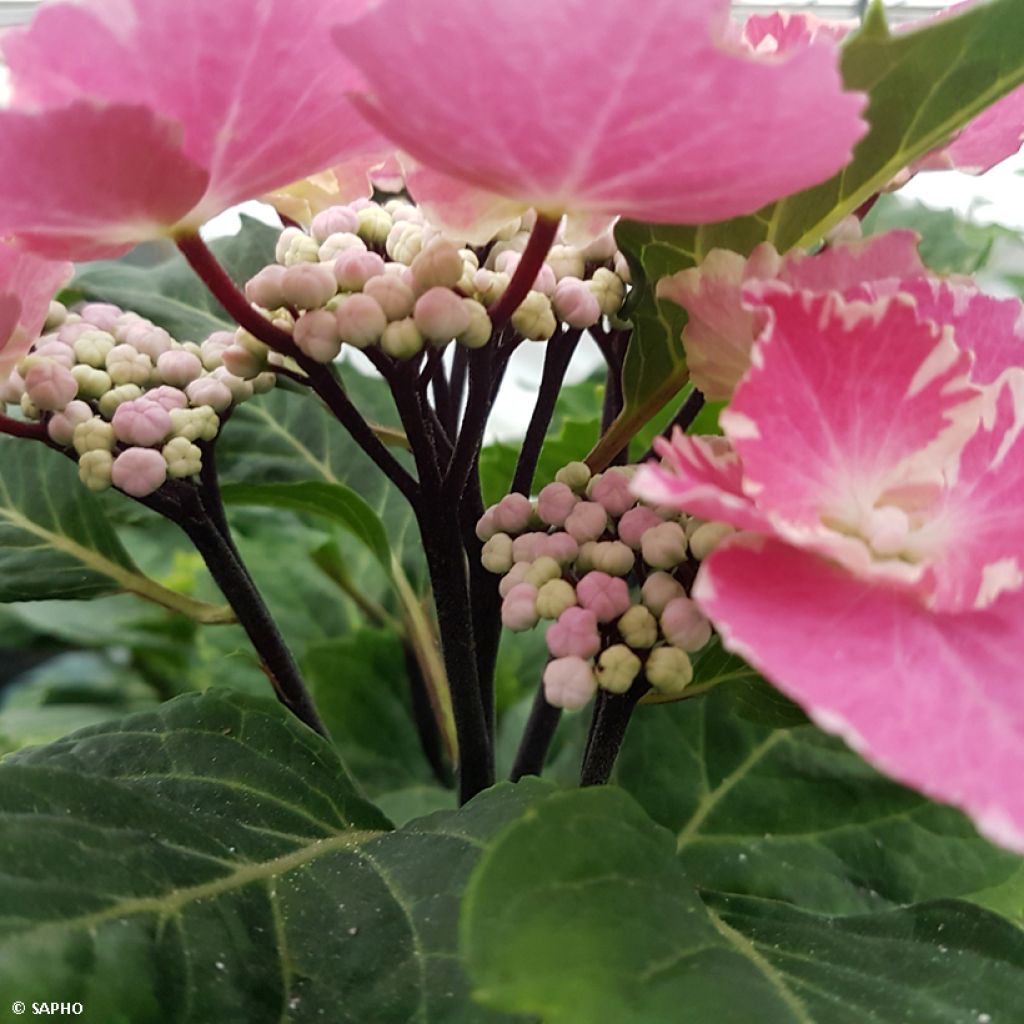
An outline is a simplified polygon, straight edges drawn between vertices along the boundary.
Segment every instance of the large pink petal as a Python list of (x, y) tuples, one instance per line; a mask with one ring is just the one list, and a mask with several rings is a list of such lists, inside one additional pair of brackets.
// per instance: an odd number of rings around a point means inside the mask
[(976, 118), (942, 151), (939, 158), (944, 166), (975, 174), (983, 173), (1004, 160), (1016, 154), (1024, 143), (1024, 88), (1018, 88), (995, 103)]
[(952, 325), (958, 346), (973, 353), (972, 380), (982, 384), (991, 384), (1009, 367), (1024, 367), (1024, 307), (1018, 299), (998, 299), (980, 292), (972, 283), (929, 277), (919, 277), (900, 282), (900, 290), (914, 298), (920, 315), (939, 323)]
[(203, 192), (208, 176), (179, 149), (180, 130), (145, 107), (117, 105), (106, 107), (81, 102), (35, 115), (0, 109), (0, 133), (6, 148), (0, 163), (0, 234), (17, 234), (22, 241), (44, 255), (84, 260), (120, 254), (141, 238), (159, 236), (193, 207)]
[(848, 161), (852, 146), (864, 132), (862, 96), (842, 92), (834, 45), (826, 39), (782, 56), (759, 57), (727, 39), (728, 0), (647, 0), (640, 20), (628, 4), (580, 0), (450, 0), (441, 6), (416, 0), (386, 0), (335, 34), (336, 41), (366, 78), (365, 111), (380, 128), (421, 163), (550, 214), (569, 210), (665, 222), (705, 222), (752, 211), (769, 201), (826, 178)]
[[(115, 5), (94, 0), (74, 4), (60, 3), (44, 7), (26, 29), (9, 33), (2, 48), (11, 68), (15, 102), (19, 107), (60, 105), (82, 96), (143, 105), (181, 125), (183, 152), (209, 172), (209, 190), (189, 222), (197, 222), (232, 204), (312, 174), (361, 152), (386, 155), (390, 147), (358, 114), (344, 95), (355, 81), (356, 72), (337, 56), (329, 40), (330, 30), (344, 14), (360, 10), (365, 0), (221, 0), (121, 0)], [(170, 170), (159, 178), (173, 188)]]
[(820, 530), (822, 520), (843, 532), (858, 532), (863, 517), (894, 488), (940, 481), (945, 457), (956, 451), (973, 431), (977, 421), (977, 391), (966, 383), (970, 360), (936, 324), (918, 318), (911, 300), (898, 296), (870, 303), (845, 301), (836, 294), (816, 295), (769, 283), (754, 287), (771, 316), (753, 351), (753, 364), (720, 421), (744, 464), (745, 486), (763, 512), (796, 529)]
[(655, 449), (663, 460), (661, 464), (650, 462), (640, 468), (634, 477), (632, 485), (634, 492), (651, 504), (672, 506), (707, 520), (728, 522), (740, 529), (764, 532), (771, 530), (769, 525), (743, 490), (743, 467), (723, 437), (688, 436), (677, 428), (670, 441), (660, 438), (655, 441)]
[(822, 728), (839, 734), (880, 769), (932, 797), (963, 808), (988, 838), (1024, 853), (1024, 693), (1019, 672), (1024, 661), (1024, 593), (1006, 594), (986, 610), (960, 614), (931, 613), (909, 596), (855, 578), (832, 564), (772, 540), (756, 546), (733, 542), (717, 550), (703, 566), (694, 595), (722, 633), (726, 647), (746, 658), (785, 693), (799, 702)]
[(27, 351), (42, 329), (53, 295), (73, 276), (72, 264), (47, 260), (0, 242), (0, 382), (5, 381), (17, 362)]

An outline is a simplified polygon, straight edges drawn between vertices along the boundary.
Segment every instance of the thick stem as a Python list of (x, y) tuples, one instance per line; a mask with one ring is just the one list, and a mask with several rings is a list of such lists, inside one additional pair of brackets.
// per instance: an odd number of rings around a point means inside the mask
[(470, 472), (476, 461), (482, 442), (484, 430), (493, 402), (494, 390), (495, 338), (490, 343), (470, 353), (469, 370), (469, 397), (453, 453), (444, 480), (444, 491), (451, 502), (457, 502), (465, 490)]
[(582, 333), (578, 330), (567, 330), (561, 335), (550, 340), (547, 345), (543, 370), (533, 413), (524, 439), (511, 484), (511, 490), (529, 497), (538, 462), (565, 375)]
[[(449, 387), (449, 420), (447, 424), (449, 436), (454, 437), (458, 431), (466, 387), (468, 370), (469, 349), (461, 345), (457, 345), (453, 356)], [(493, 342), (493, 337), (489, 344)]]
[(529, 240), (504, 294), (488, 311), (495, 332), (506, 323), (532, 288), (536, 278), (542, 267), (554, 241), (560, 220), (542, 216), (538, 216)]
[(177, 521), (202, 556), (212, 576), (231, 606), (262, 661), (279, 700), (309, 727), (327, 738), (328, 733), (306, 688), (295, 660), (249, 575), (237, 558), (232, 545), (211, 518), (203, 512), (191, 511)]
[(561, 718), (562, 710), (549, 704), (545, 698), (543, 684), (537, 688), (529, 717), (511, 770), (510, 781), (516, 782), (523, 777), (531, 775), (540, 777), (554, 736)]
[(640, 699), (651, 688), (642, 674), (625, 694), (613, 694), (600, 690), (596, 699), (590, 736), (582, 764), (580, 782), (581, 786), (602, 785), (608, 782), (628, 727), (633, 712)]
[(48, 435), (45, 427), (42, 423), (21, 421), (0, 414), (0, 433), (21, 438), (46, 441)]

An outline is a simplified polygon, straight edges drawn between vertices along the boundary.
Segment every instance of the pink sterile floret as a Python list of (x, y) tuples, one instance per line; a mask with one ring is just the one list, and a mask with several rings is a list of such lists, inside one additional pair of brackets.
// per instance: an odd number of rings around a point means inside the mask
[(75, 379), (67, 368), (54, 361), (46, 359), (35, 363), (26, 372), (24, 378), (25, 391), (31, 401), (41, 410), (53, 411), (62, 409), (77, 395), (78, 385)]
[(165, 482), (167, 474), (167, 465), (161, 452), (155, 449), (135, 447), (124, 450), (114, 461), (112, 469), (112, 483), (119, 489), (133, 497), (142, 498), (156, 491)]
[[(255, 5), (245, 0), (123, 0), (44, 4), (27, 27), (6, 32), (1, 47), (12, 78), (12, 107), (0, 112), (0, 132), (5, 140), (5, 158), (0, 168), (0, 234), (15, 233), (39, 249), (80, 259), (121, 252), (142, 239), (194, 228), (221, 210), (363, 152), (372, 164), (391, 148), (354, 112), (346, 96), (356, 77), (343, 60), (312, 59), (349, 5), (310, 0), (273, 0)], [(54, 159), (54, 153), (88, 154), (88, 159)]]
[(531, 629), (538, 622), (538, 615), (536, 610), (537, 588), (529, 583), (523, 582), (515, 585), (509, 589), (503, 600), (501, 611), (502, 622), (505, 627), (513, 631), (523, 631)]
[(157, 402), (145, 397), (121, 403), (117, 408), (111, 421), (116, 437), (125, 443), (149, 447), (162, 443), (171, 430), (171, 421), (169, 411)]
[(573, 606), (566, 609), (548, 629), (546, 635), (546, 641), (549, 652), (556, 658), (569, 656), (588, 658), (594, 657), (601, 648), (601, 639), (598, 631), (597, 618), (593, 611), (577, 606)]
[(591, 499), (601, 504), (612, 518), (617, 518), (622, 515), (636, 503), (636, 497), (632, 492), (630, 485), (630, 477), (625, 473), (611, 469), (602, 474), (592, 485), (590, 492)]
[(73, 267), (68, 263), (54, 262), (20, 251), (0, 240), (0, 382), (5, 381), (15, 366), (37, 338), (45, 322), (53, 295), (72, 277)]
[(634, 550), (638, 550), (641, 546), (642, 537), (647, 530), (659, 526), (664, 520), (652, 509), (646, 506), (641, 505), (625, 512), (620, 519), (617, 527), (619, 539)]
[(549, 662), (543, 673), (543, 680), (545, 699), (550, 706), (571, 710), (578, 710), (586, 704), (596, 691), (596, 679), (591, 665), (581, 657), (570, 657), (557, 658)]
[[(407, 178), (415, 197), (443, 203), (454, 215), (477, 216), (486, 199), (467, 200), (467, 185), (555, 215), (568, 211), (586, 216), (595, 230), (618, 214), (649, 222), (699, 223), (750, 212), (772, 200), (829, 177), (848, 160), (852, 145), (864, 132), (862, 96), (843, 92), (834, 43), (826, 38), (762, 58), (730, 34), (728, 0), (655, 0), (645, 5), (642, 32), (627, 5), (574, 0), (553, 4), (545, 0), (448, 0), (443, 20), (419, 0), (385, 0), (334, 33), (337, 43), (366, 78), (357, 102), (367, 117), (416, 160), (442, 174)], [(550, 59), (554, 40), (572, 40), (571, 50)], [(495, 68), (501, 68), (502, 89), (494, 91)]]
[(539, 492), (537, 504), (537, 513), (540, 519), (545, 523), (552, 526), (560, 527), (564, 525), (566, 519), (579, 500), (570, 488), (564, 484), (555, 482), (548, 484)]
[(179, 349), (173, 349), (159, 355), (157, 361), (157, 369), (164, 383), (176, 388), (184, 388), (203, 374), (203, 366), (201, 360), (194, 353)]
[(577, 597), (581, 606), (593, 612), (599, 622), (610, 622), (624, 613), (631, 604), (627, 582), (620, 577), (614, 577), (599, 571), (593, 571), (586, 574), (577, 585)]

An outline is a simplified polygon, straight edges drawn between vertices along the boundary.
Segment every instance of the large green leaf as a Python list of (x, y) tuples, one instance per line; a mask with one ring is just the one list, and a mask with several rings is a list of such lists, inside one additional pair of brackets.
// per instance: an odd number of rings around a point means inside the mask
[(203, 622), (233, 622), (231, 610), (222, 605), (210, 605), (169, 589), (139, 572), (105, 516), (102, 503), (81, 484), (72, 463), (40, 445), (7, 436), (0, 439), (0, 602), (45, 600), (57, 598), (84, 599), (117, 592), (129, 592)]
[(1010, 879), (1023, 861), (981, 839), (963, 815), (885, 779), (837, 740), (810, 725), (779, 729), (744, 716), (745, 693), (725, 687), (698, 700), (637, 710), (620, 758), (616, 779), (637, 798), (654, 820), (674, 832), (679, 860), (697, 884), (718, 890), (779, 900), (824, 913), (852, 913), (948, 897), (965, 897)]
[(965, 902), (933, 902), (895, 911), (841, 918), (816, 915), (767, 899), (699, 893), (677, 857), (674, 835), (653, 824), (630, 797), (611, 788), (553, 794), (510, 826), (482, 856), (466, 893), (460, 943), (479, 1000), (497, 1009), (541, 1014), (545, 1024), (677, 1024), (680, 1020), (729, 1024), (960, 1024), (1017, 1019), (1024, 976), (1024, 932), (999, 917)]
[(550, 790), (540, 784), (498, 787), (459, 812), (437, 814), (393, 833), (385, 819), (358, 795), (332, 747), (272, 704), (215, 691), (201, 697), (186, 697), (107, 727), (87, 729), (50, 746), (16, 754), (0, 765), (0, 989), (5, 999), (82, 1001), (90, 1019), (109, 1024), (163, 1022), (237, 1024), (326, 1021), (336, 1024), (486, 1024), (499, 1019), (471, 1005), (454, 951), (458, 903), (466, 878), (488, 838)]
[[(172, 251), (167, 257), (154, 265), (137, 265), (133, 258), (89, 263), (80, 269), (70, 287), (70, 292), (90, 300), (111, 302), (147, 317), (180, 340), (202, 341), (212, 332), (234, 328), (227, 315), (179, 253)], [(274, 246), (280, 231), (243, 214), (241, 230), (236, 235), (211, 242), (211, 247), (221, 262), (238, 283), (242, 284), (264, 266), (274, 261)]]
[(842, 48), (841, 70), (846, 89), (867, 92), (869, 132), (856, 147), (852, 161), (828, 181), (782, 200), (747, 217), (701, 226), (668, 226), (623, 222), (616, 227), (619, 246), (628, 256), (636, 284), (630, 314), (635, 326), (623, 373), (625, 409), (588, 461), (599, 468), (686, 383), (687, 371), (679, 337), (686, 316), (675, 304), (655, 301), (652, 287), (659, 278), (699, 263), (712, 248), (721, 247), (747, 253), (759, 242), (769, 240), (781, 251), (815, 242), (918, 158), (940, 144), (990, 104), (1024, 82), (1024, 49), (1020, 44), (1020, 27), (1024, 18), (1024, 0), (992, 0), (954, 17), (940, 19), (917, 31), (889, 34), (880, 2), (871, 8), (863, 26)]

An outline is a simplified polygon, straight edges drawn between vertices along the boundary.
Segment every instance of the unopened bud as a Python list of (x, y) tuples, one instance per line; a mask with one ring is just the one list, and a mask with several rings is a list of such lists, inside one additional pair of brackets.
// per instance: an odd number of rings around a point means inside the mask
[(92, 302), (81, 307), (79, 314), (83, 320), (105, 331), (112, 332), (117, 326), (123, 312), (120, 308), (112, 304)]
[(67, 308), (61, 303), (53, 299), (49, 305), (46, 320), (44, 326), (44, 331), (49, 332), (57, 330), (66, 320), (68, 313)]
[(329, 236), (339, 233), (356, 233), (358, 226), (358, 214), (347, 206), (334, 206), (324, 210), (313, 217), (310, 227), (313, 237), (322, 244)]
[(140, 498), (153, 493), (167, 480), (167, 465), (161, 453), (149, 448), (135, 447), (126, 449), (114, 459), (111, 476), (114, 486), (133, 497)]
[(422, 249), (424, 233), (423, 229), (420, 225), (407, 221), (395, 222), (386, 239), (385, 248), (388, 255), (395, 261), (409, 266)]
[(234, 403), (240, 403), (249, 400), (253, 395), (253, 388), (250, 382), (234, 374), (226, 367), (221, 367), (210, 373), (210, 378), (225, 385), (230, 392)]
[(369, 281), (384, 274), (384, 260), (379, 254), (364, 250), (351, 249), (338, 256), (333, 263), (333, 272), (338, 286), (342, 291), (355, 292), (363, 290)]
[(537, 531), (530, 531), (515, 537), (513, 541), (513, 559), (517, 562), (524, 561), (531, 562), (547, 554), (547, 534)]
[(530, 523), (533, 513), (533, 508), (528, 498), (521, 494), (513, 493), (507, 495), (492, 509), (494, 526), (500, 530), (513, 536), (521, 533), (526, 530)]
[(632, 605), (620, 618), (617, 625), (620, 634), (624, 642), (632, 648), (637, 649), (647, 649), (653, 647), (658, 639), (658, 623), (653, 614), (643, 605)]
[(546, 259), (546, 263), (552, 270), (557, 281), (569, 278), (582, 279), (585, 272), (585, 261), (580, 251), (573, 247), (562, 245), (556, 245), (551, 248)]
[(507, 274), (493, 272), (487, 269), (480, 269), (473, 276), (473, 288), (482, 304), (488, 307), (494, 305), (502, 297), (508, 286), (510, 279)]
[(169, 413), (174, 434), (192, 441), (201, 440), (212, 441), (217, 435), (220, 423), (219, 418), (214, 410), (207, 405), (192, 409), (172, 409)]
[(509, 590), (503, 601), (501, 611), (502, 624), (508, 629), (517, 632), (526, 631), (533, 628), (538, 620), (536, 608), (537, 588), (529, 583), (524, 582), (516, 585)]
[(635, 555), (629, 547), (620, 541), (606, 541), (604, 542), (591, 542), (587, 544), (590, 567), (613, 576), (625, 576), (631, 572), (635, 563)]
[(484, 543), (481, 554), (481, 565), (491, 573), (502, 574), (507, 573), (513, 564), (512, 549), (512, 539), (506, 533), (495, 533)]
[(550, 299), (540, 291), (531, 290), (511, 317), (512, 326), (524, 339), (539, 341), (545, 341), (551, 338), (557, 329), (557, 325)]
[(625, 693), (629, 689), (641, 670), (641, 661), (631, 649), (623, 644), (615, 644), (602, 651), (598, 659), (596, 673), (598, 685), (609, 692), (619, 694)]
[(163, 352), (168, 351), (173, 347), (173, 340), (167, 331), (140, 318), (136, 321), (119, 327), (115, 335), (120, 343), (132, 346), (139, 352), (148, 356), (152, 362), (156, 361)]
[(622, 280), (624, 284), (630, 284), (632, 280), (631, 275), (631, 271), (627, 260), (621, 252), (617, 251), (614, 255), (613, 260), (613, 268), (616, 275)]
[(664, 522), (646, 531), (641, 540), (641, 551), (643, 560), (654, 569), (671, 569), (685, 560), (687, 549), (686, 537), (682, 528), (677, 522)]
[(690, 539), (690, 547), (694, 558), (699, 561), (705, 560), (723, 540), (735, 532), (735, 528), (729, 524), (720, 522), (708, 522), (698, 527), (693, 533)]
[(94, 416), (92, 410), (88, 404), (82, 401), (74, 400), (67, 404), (63, 411), (54, 414), (47, 423), (47, 431), (50, 438), (57, 444), (64, 446), (72, 445), (75, 427), (88, 421)]
[(238, 328), (235, 332), (225, 331), (215, 332), (200, 344), (200, 357), (204, 368), (208, 371), (212, 371), (223, 364), (223, 354), (228, 348), (236, 345), (265, 360), (268, 352), (268, 347), (243, 328)]
[(608, 229), (581, 248), (580, 252), (584, 260), (589, 263), (601, 263), (611, 259), (617, 249), (613, 229)]
[(160, 405), (169, 412), (173, 409), (181, 409), (187, 407), (188, 399), (184, 392), (179, 389), (164, 385), (150, 390), (146, 392), (145, 398)]
[(112, 424), (116, 437), (121, 441), (131, 445), (152, 446), (161, 443), (171, 431), (170, 413), (159, 404), (143, 397), (120, 405), (114, 413)]
[(40, 359), (27, 370), (24, 377), (25, 394), (38, 409), (45, 411), (59, 411), (75, 398), (78, 391), (78, 385), (76, 379), (68, 369), (58, 363), (48, 359)]
[(637, 499), (631, 488), (629, 474), (618, 468), (612, 468), (592, 480), (588, 490), (591, 500), (599, 502), (614, 519), (620, 517), (636, 503)]
[(462, 305), (469, 315), (469, 325), (466, 330), (456, 336), (456, 341), (467, 348), (474, 349), (479, 348), (487, 344), (491, 337), (493, 327), (490, 317), (485, 307), (475, 300), (466, 298), (462, 300)]
[(290, 267), (285, 272), (281, 286), (282, 294), (285, 300), (284, 304), (300, 310), (309, 310), (323, 307), (337, 292), (337, 284), (332, 267), (319, 263), (301, 263)]
[(89, 365), (79, 364), (70, 370), (76, 382), (78, 395), (83, 398), (98, 398), (111, 389), (112, 383), (109, 375), (103, 370), (95, 369)]
[(634, 550), (640, 550), (643, 536), (648, 530), (661, 525), (663, 520), (649, 507), (641, 505), (626, 511), (621, 517), (618, 523), (618, 535), (621, 540)]
[(380, 343), (383, 351), (394, 358), (402, 360), (409, 359), (421, 352), (424, 346), (424, 339), (414, 319), (410, 317), (388, 323), (384, 329)]
[(621, 279), (613, 272), (605, 268), (600, 268), (595, 271), (593, 276), (586, 284), (597, 301), (604, 315), (612, 316), (620, 311), (625, 295), (625, 287)]
[(577, 710), (585, 706), (596, 690), (596, 682), (592, 668), (586, 661), (578, 657), (565, 657), (551, 660), (544, 670), (543, 679), (545, 698), (548, 704), (567, 710)]
[(538, 588), (542, 586), (547, 582), (561, 577), (562, 570), (560, 565), (553, 557), (546, 555), (540, 555), (533, 560), (524, 578), (529, 583)]
[(555, 559), (564, 567), (572, 564), (579, 554), (579, 545), (571, 535), (565, 532), (558, 532), (547, 535), (544, 547), (544, 553)]
[(261, 373), (266, 364), (266, 356), (262, 359), (242, 346), (238, 345), (232, 345), (224, 350), (221, 355), (222, 367), (226, 369), (233, 375), (244, 380), (251, 380)]
[(341, 340), (361, 350), (380, 341), (388, 325), (388, 321), (380, 305), (369, 295), (357, 293), (348, 297), (335, 311), (335, 317)]
[(254, 394), (259, 395), (267, 393), (275, 387), (277, 382), (277, 378), (275, 372), (262, 372), (252, 379), (251, 383), (253, 387)]
[(555, 315), (562, 321), (572, 327), (579, 328), (591, 327), (601, 319), (602, 311), (597, 299), (584, 281), (574, 277), (564, 277), (558, 283), (553, 293), (552, 302)]
[(555, 476), (555, 481), (566, 484), (575, 494), (582, 494), (587, 487), (591, 478), (590, 468), (583, 462), (578, 461), (569, 463), (558, 471)]
[(131, 401), (141, 397), (143, 392), (140, 386), (133, 384), (125, 384), (111, 389), (101, 396), (97, 404), (100, 412), (106, 419), (112, 419), (118, 407), (125, 402)]
[(565, 529), (580, 544), (600, 538), (607, 528), (608, 522), (607, 513), (603, 506), (595, 502), (581, 501), (570, 512), (565, 521)]
[(576, 494), (565, 483), (555, 482), (545, 486), (539, 493), (537, 504), (537, 513), (542, 522), (552, 526), (562, 527), (578, 501)]
[(595, 656), (600, 649), (601, 643), (596, 617), (591, 610), (577, 606), (573, 606), (566, 609), (548, 629), (545, 637), (548, 649), (553, 657), (571, 657), (589, 658)]
[(387, 273), (367, 279), (363, 287), (364, 294), (374, 299), (384, 312), (388, 321), (402, 320), (412, 315), (415, 303), (415, 294), (410, 286), (398, 276)]
[(307, 235), (298, 228), (287, 228), (281, 234), (275, 248), (275, 257), (278, 263), (288, 267), (294, 266), (304, 262), (315, 263), (319, 261), (318, 246), (316, 240)]
[(603, 623), (613, 621), (623, 614), (630, 606), (629, 589), (624, 579), (598, 571), (590, 571), (577, 584), (577, 598), (581, 606), (594, 612), (598, 621)]
[(222, 381), (218, 380), (211, 376), (206, 376), (193, 381), (186, 386), (185, 392), (190, 402), (193, 407), (208, 406), (218, 413), (231, 408), (233, 397), (230, 388)]
[(390, 214), (384, 209), (376, 204), (371, 204), (358, 211), (357, 234), (369, 244), (374, 245), (379, 245), (384, 243), (388, 237), (393, 223)]
[(318, 252), (319, 261), (327, 265), (333, 265), (337, 258), (346, 252), (363, 252), (368, 251), (365, 242), (354, 233), (339, 233), (330, 235), (320, 246)]
[(32, 353), (39, 358), (51, 360), (69, 371), (76, 364), (76, 357), (72, 348), (65, 344), (55, 340), (38, 343)]
[(531, 563), (527, 562), (514, 563), (510, 570), (504, 576), (499, 583), (499, 593), (502, 598), (506, 597), (513, 587), (523, 582), (530, 567)]
[(203, 362), (195, 355), (182, 349), (173, 349), (160, 355), (157, 361), (157, 369), (160, 377), (165, 384), (178, 388), (183, 388), (201, 376), (203, 372)]
[(432, 241), (417, 254), (410, 265), (417, 292), (423, 293), (435, 287), (448, 289), (453, 288), (461, 281), (464, 271), (463, 259), (455, 245), (443, 238), (437, 238)]
[(97, 449), (89, 451), (81, 455), (78, 465), (79, 480), (91, 491), (101, 491), (111, 487), (112, 475), (113, 457), (110, 451)]
[(539, 587), (536, 604), (536, 611), (540, 618), (555, 620), (568, 609), (576, 604), (576, 595), (574, 587), (568, 582), (560, 578), (555, 578), (547, 581)]
[(293, 334), (293, 339), (300, 350), (310, 358), (319, 363), (330, 363), (338, 356), (341, 346), (341, 338), (335, 313), (322, 309), (303, 313), (296, 322)]
[(462, 298), (448, 288), (434, 287), (425, 292), (416, 302), (414, 309), (414, 318), (417, 326), (425, 338), (435, 345), (445, 345), (470, 327), (470, 311), (464, 306)]
[(151, 358), (128, 345), (117, 345), (108, 352), (105, 362), (107, 371), (114, 385), (118, 386), (128, 384), (145, 385), (149, 382), (153, 367)]
[(695, 652), (704, 647), (711, 637), (711, 624), (697, 606), (690, 598), (684, 596), (675, 598), (668, 603), (661, 614), (660, 621), (662, 633), (669, 643), (686, 651)]
[(660, 646), (651, 651), (644, 666), (647, 681), (660, 692), (671, 695), (679, 693), (689, 684), (693, 677), (692, 665), (686, 652), (675, 646)]
[(202, 452), (197, 446), (184, 437), (175, 437), (162, 447), (162, 455), (167, 466), (168, 475), (173, 478), (179, 479), (198, 475), (202, 468)]
[(273, 264), (263, 268), (245, 284), (245, 293), (249, 301), (267, 310), (274, 310), (286, 304), (283, 289), (283, 284), (287, 270), (281, 264)]

